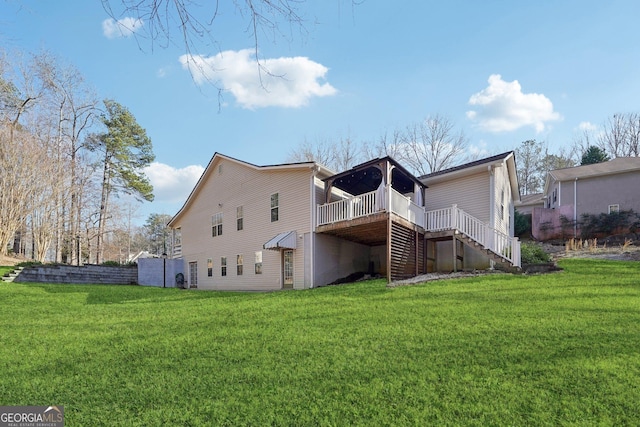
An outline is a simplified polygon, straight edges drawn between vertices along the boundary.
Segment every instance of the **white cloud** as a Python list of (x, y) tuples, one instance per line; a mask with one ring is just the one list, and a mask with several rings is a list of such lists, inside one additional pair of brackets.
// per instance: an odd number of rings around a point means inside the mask
[(142, 20), (131, 17), (126, 17), (116, 21), (111, 18), (105, 19), (102, 23), (102, 27), (104, 36), (110, 39), (126, 37), (129, 37), (142, 28), (144, 24)]
[(328, 68), (305, 57), (285, 57), (260, 60), (261, 70), (251, 49), (237, 51), (225, 51), (214, 56), (192, 55), (182, 55), (179, 59), (183, 67), (189, 70), (198, 84), (210, 82), (231, 93), (243, 108), (252, 109), (273, 106), (297, 108), (308, 104), (310, 98), (335, 95), (338, 91), (328, 83), (319, 82), (328, 73)]
[(487, 157), (491, 154), (490, 150), (488, 148), (488, 144), (484, 140), (480, 140), (477, 144), (472, 144), (467, 147), (466, 153), (469, 157), (473, 159), (477, 159)]
[(594, 132), (598, 130), (598, 126), (587, 121), (583, 122), (582, 122), (578, 125), (577, 130), (581, 131), (590, 132)]
[(546, 122), (558, 120), (562, 118), (560, 114), (553, 111), (553, 104), (544, 94), (530, 93), (523, 93), (521, 86), (517, 80), (505, 82), (498, 73), (490, 76), (488, 80), (490, 86), (471, 96), (468, 103), (478, 108), (467, 112), (467, 117), (477, 123), (481, 129), (490, 132), (499, 132), (512, 131), (525, 126), (533, 126), (537, 132), (543, 132)]
[(144, 171), (154, 188), (155, 201), (162, 202), (184, 202), (200, 177), (204, 171), (204, 167), (197, 165), (192, 165), (179, 169), (173, 167), (159, 162), (152, 162)]

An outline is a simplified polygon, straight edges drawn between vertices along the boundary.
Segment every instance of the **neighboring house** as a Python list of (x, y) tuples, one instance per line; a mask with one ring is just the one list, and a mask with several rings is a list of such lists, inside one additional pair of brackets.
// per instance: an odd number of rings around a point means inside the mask
[(134, 255), (129, 257), (128, 262), (131, 263), (137, 263), (139, 259), (155, 258), (159, 258), (158, 256), (147, 251), (139, 251), (138, 253)]
[(534, 193), (536, 194), (521, 195), (520, 200), (515, 202), (515, 208), (520, 214), (525, 215), (531, 215), (534, 208), (543, 208), (545, 204), (545, 200), (542, 193)]
[(496, 259), (505, 265), (520, 266), (519, 243), (513, 236), (513, 204), (518, 195), (513, 153), (508, 153), (422, 177), (418, 179), (391, 158), (376, 159), (337, 174), (314, 162), (259, 166), (216, 153), (181, 209), (169, 223), (174, 232), (173, 256), (183, 258), (186, 279), (190, 286), (207, 289), (250, 290), (302, 289), (326, 285), (357, 274), (381, 275), (391, 281), (437, 270), (451, 271), (460, 268), (489, 267)]
[(574, 238), (580, 234), (579, 223), (584, 214), (599, 215), (597, 214), (632, 210), (640, 213), (640, 157), (619, 157), (607, 162), (561, 169), (551, 171), (547, 174), (543, 196), (545, 205), (534, 209), (532, 219), (532, 233), (535, 238), (541, 240), (569, 235)]

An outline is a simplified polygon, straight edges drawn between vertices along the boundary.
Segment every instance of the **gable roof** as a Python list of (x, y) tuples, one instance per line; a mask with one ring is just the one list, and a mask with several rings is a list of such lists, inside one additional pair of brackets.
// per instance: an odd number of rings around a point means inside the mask
[(507, 152), (471, 162), (446, 169), (430, 173), (419, 177), (420, 180), (428, 180), (435, 177), (442, 175), (454, 173), (460, 171), (470, 170), (478, 167), (483, 165), (501, 162), (509, 157), (515, 153), (511, 151)]
[(552, 181), (557, 182), (576, 180), (582, 178), (592, 178), (629, 172), (640, 171), (640, 157), (618, 157), (609, 161), (600, 163), (593, 164), (560, 169), (549, 171), (545, 179), (544, 194), (549, 194)]
[(636, 171), (640, 171), (640, 157), (618, 157), (609, 161), (600, 163), (553, 170), (548, 173), (552, 178), (558, 181), (572, 180), (578, 178), (584, 178)]
[(531, 206), (539, 204), (544, 204), (544, 200), (543, 193), (536, 193), (532, 194), (522, 195), (519, 202), (516, 202), (516, 206)]
[(204, 183), (211, 174), (214, 167), (214, 163), (218, 163), (223, 160), (232, 162), (257, 170), (267, 171), (282, 170), (289, 170), (302, 169), (317, 170), (321, 179), (335, 173), (322, 165), (313, 161), (292, 163), (287, 163), (261, 166), (247, 162), (216, 152), (215, 152), (204, 171), (200, 177), (181, 208), (173, 217), (167, 225), (171, 227), (187, 208), (196, 197)]
[(490, 166), (499, 166), (506, 164), (508, 169), (510, 180), (512, 194), (515, 200), (519, 200), (519, 189), (516, 170), (515, 155), (514, 151), (510, 151), (482, 159), (439, 171), (424, 175), (418, 178), (426, 185), (428, 185), (470, 175), (486, 170)]

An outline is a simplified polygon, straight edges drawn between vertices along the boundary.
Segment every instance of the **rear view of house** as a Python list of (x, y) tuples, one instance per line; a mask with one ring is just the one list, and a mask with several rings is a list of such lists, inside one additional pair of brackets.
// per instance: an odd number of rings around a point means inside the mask
[(513, 267), (519, 267), (519, 242), (513, 238), (513, 203), (518, 194), (513, 153), (508, 153), (419, 178), (415, 177), (390, 157), (375, 159), (337, 174), (314, 162), (259, 166), (216, 153), (184, 205), (168, 225), (174, 230), (176, 246), (173, 253), (184, 260), (189, 286), (205, 289), (250, 290), (302, 289), (326, 285), (343, 279), (365, 274), (385, 277), (389, 282), (433, 271), (449, 271), (465, 268), (486, 268), (497, 263)]

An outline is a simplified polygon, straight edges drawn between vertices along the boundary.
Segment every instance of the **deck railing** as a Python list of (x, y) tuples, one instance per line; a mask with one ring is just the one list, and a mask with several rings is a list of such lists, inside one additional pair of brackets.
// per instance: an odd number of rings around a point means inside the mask
[(426, 220), (425, 230), (431, 232), (450, 230), (456, 230), (475, 241), (484, 248), (490, 250), (497, 255), (509, 261), (515, 266), (520, 267), (520, 243), (518, 239), (487, 225), (454, 205), (452, 207), (431, 211), (425, 212)]
[(177, 244), (173, 246), (172, 258), (178, 258), (182, 256), (182, 248), (181, 244)]
[(410, 198), (405, 196), (393, 189), (391, 189), (391, 211), (414, 224), (424, 227), (425, 222), (424, 208), (414, 203)]
[(518, 239), (491, 227), (454, 205), (449, 208), (428, 211), (412, 202), (411, 199), (392, 189), (389, 193), (385, 188), (385, 191), (378, 190), (318, 206), (317, 211), (317, 225), (319, 226), (362, 217), (386, 210), (386, 205), (390, 206), (390, 211), (415, 224), (422, 227), (429, 232), (455, 230), (468, 237), (486, 249), (507, 260), (515, 266), (520, 267), (520, 243)]
[(377, 197), (376, 191), (372, 191), (364, 194), (317, 206), (317, 226), (324, 225), (346, 220), (351, 220), (359, 217), (363, 217), (384, 210), (384, 197)]

